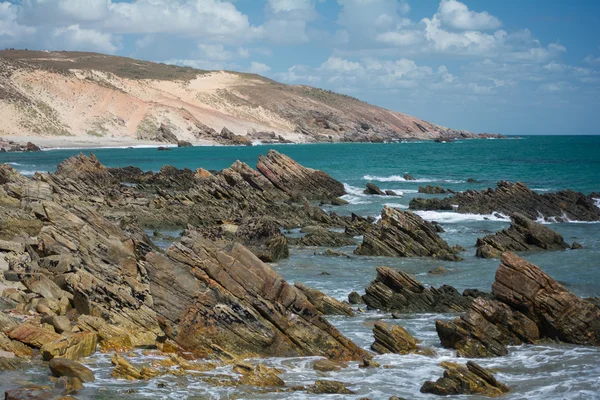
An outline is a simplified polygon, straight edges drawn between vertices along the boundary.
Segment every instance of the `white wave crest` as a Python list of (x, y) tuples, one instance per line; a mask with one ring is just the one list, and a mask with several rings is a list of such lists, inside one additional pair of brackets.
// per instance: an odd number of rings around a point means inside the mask
[(371, 175), (366, 175), (362, 178), (369, 181), (390, 182), (413, 182), (418, 183), (435, 182), (458, 183), (463, 183), (466, 181), (462, 180), (440, 179), (433, 179), (423, 178), (412, 180), (407, 180), (402, 176), (398, 175), (384, 176), (386, 177)]
[(503, 214), (495, 212), (487, 215), (483, 214), (475, 214), (437, 211), (415, 211), (416, 214), (428, 221), (433, 221), (447, 223), (457, 223), (467, 221), (486, 221), (505, 222), (509, 222), (510, 218)]

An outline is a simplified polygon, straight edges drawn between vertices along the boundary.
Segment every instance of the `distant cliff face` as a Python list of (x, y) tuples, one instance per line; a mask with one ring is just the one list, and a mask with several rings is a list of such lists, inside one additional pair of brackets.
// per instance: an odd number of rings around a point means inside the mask
[(92, 53), (68, 52), (46, 52), (7, 50), (0, 53), (0, 136), (21, 135), (56, 136), (60, 135), (93, 138), (133, 138), (166, 142), (185, 141), (247, 144), (257, 140), (264, 142), (389, 141), (412, 138), (473, 137), (469, 132), (452, 130), (403, 114), (376, 107), (350, 97), (306, 86), (293, 86), (281, 84), (257, 75), (222, 71), (206, 71)]

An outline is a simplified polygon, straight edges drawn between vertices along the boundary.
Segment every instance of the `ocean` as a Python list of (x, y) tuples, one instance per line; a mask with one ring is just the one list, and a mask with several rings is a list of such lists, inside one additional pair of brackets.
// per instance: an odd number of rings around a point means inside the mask
[[(502, 140), (462, 140), (446, 143), (420, 141), (384, 144), (326, 144), (175, 148), (169, 152), (148, 148), (80, 150), (73, 149), (53, 150), (36, 153), (0, 153), (0, 163), (9, 163), (24, 174), (31, 175), (37, 171), (54, 171), (59, 162), (81, 151), (86, 154), (92, 152), (107, 166), (133, 166), (156, 171), (166, 164), (182, 168), (220, 170), (239, 160), (254, 166), (258, 157), (272, 148), (286, 154), (305, 166), (325, 171), (345, 184), (349, 205), (340, 207), (325, 206), (327, 211), (377, 217), (384, 205), (406, 209), (412, 197), (434, 197), (417, 193), (418, 187), (424, 185), (442, 186), (456, 191), (494, 187), (498, 180), (521, 181), (539, 193), (570, 188), (585, 193), (600, 192), (600, 136), (526, 136)], [(474, 258), (476, 238), (508, 227), (508, 217), (500, 215), (477, 215), (427, 211), (419, 213), (423, 218), (441, 223), (446, 232), (440, 235), (452, 245), (459, 244), (468, 250), (461, 254), (465, 261), (456, 263), (427, 259), (360, 257), (352, 255), (353, 247), (341, 248), (350, 258), (327, 257), (318, 255), (322, 248), (292, 248), (290, 258), (272, 265), (289, 282), (301, 282), (342, 300), (353, 290), (364, 294), (364, 289), (375, 277), (375, 266), (384, 265), (409, 272), (426, 285), (450, 284), (461, 291), (467, 287), (490, 291), (499, 261)], [(434, 347), (437, 353), (435, 357), (387, 355), (376, 357), (376, 361), (389, 368), (359, 369), (355, 363), (340, 371), (321, 373), (311, 369), (312, 358), (286, 358), (251, 361), (278, 367), (284, 371), (281, 376), (288, 386), (313, 384), (316, 379), (332, 379), (345, 382), (357, 395), (329, 395), (330, 399), (357, 398), (385, 399), (394, 396), (416, 399), (437, 397), (418, 393), (425, 380), (437, 380), (444, 372), (438, 364), (443, 361), (467, 362), (440, 346), (434, 324), (435, 320), (455, 318), (450, 314), (410, 314), (393, 321), (389, 313), (366, 311), (354, 317), (329, 317), (330, 321), (357, 344), (367, 348), (373, 343), (372, 324), (379, 319), (402, 325), (425, 345)], [(559, 344), (511, 346), (509, 356), (475, 361), (493, 370), (497, 378), (512, 389), (503, 399), (600, 399), (600, 348)], [(163, 377), (153, 381), (132, 383), (111, 379), (110, 355), (97, 354), (87, 362), (96, 372), (97, 382), (88, 385), (80, 398), (113, 398), (131, 388), (135, 389), (127, 398), (166, 398), (318, 399), (325, 396), (302, 393), (264, 393), (252, 388), (212, 387), (192, 377)], [(578, 241), (584, 249), (553, 252), (535, 252), (521, 254), (576, 294), (585, 297), (600, 296), (600, 223), (565, 222), (548, 225), (563, 235), (568, 243)], [(402, 196), (371, 196), (361, 193), (368, 182), (396, 192)], [(24, 379), (23, 373), (0, 372), (0, 390), (9, 387), (11, 379)], [(40, 382), (48, 370), (40, 366), (27, 370), (26, 379)], [(431, 275), (426, 272), (441, 265), (449, 271), (444, 275)], [(132, 361), (140, 361), (146, 358), (141, 351), (132, 356)], [(231, 373), (231, 367), (225, 367), (210, 373)], [(415, 177), (415, 181), (404, 181), (405, 172)], [(157, 388), (157, 382), (167, 383), (165, 388)]]

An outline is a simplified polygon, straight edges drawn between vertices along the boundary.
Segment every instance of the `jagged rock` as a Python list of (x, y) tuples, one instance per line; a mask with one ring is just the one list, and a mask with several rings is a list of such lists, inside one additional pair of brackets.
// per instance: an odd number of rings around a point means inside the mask
[(399, 196), (399, 194), (392, 190), (385, 190), (385, 194), (388, 196)]
[(17, 357), (24, 358), (31, 358), (33, 355), (33, 349), (29, 346), (16, 340), (11, 340), (5, 333), (0, 333), (0, 350), (13, 354)]
[(467, 295), (462, 295), (453, 287), (445, 285), (438, 288), (431, 287), (427, 288), (409, 275), (402, 271), (396, 271), (386, 267), (377, 267), (377, 277), (365, 290), (366, 294), (361, 298), (371, 308), (389, 311), (394, 311), (408, 313), (431, 312), (461, 312), (467, 310), (474, 298)]
[(81, 153), (78, 155), (70, 158), (60, 163), (57, 167), (55, 175), (61, 178), (69, 179), (75, 181), (79, 181), (93, 186), (94, 187), (104, 187), (114, 183), (114, 178), (109, 169), (100, 163), (94, 154), (92, 154), (88, 157)]
[(310, 200), (311, 199), (323, 200), (336, 198), (345, 194), (344, 186), (341, 182), (337, 181), (324, 172), (304, 167), (285, 155), (281, 154), (274, 150), (270, 150), (266, 156), (260, 156), (257, 165), (257, 169), (276, 187), (294, 197), (305, 197)]
[(179, 140), (178, 139), (177, 144), (179, 148), (186, 147), (193, 147), (192, 143), (189, 142), (184, 140)]
[(5, 352), (0, 350), (0, 371), (16, 370), (22, 367), (22, 359), (16, 358), (14, 353)]
[(587, 196), (582, 193), (566, 190), (553, 193), (538, 194), (519, 182), (515, 183), (499, 181), (496, 189), (489, 188), (481, 191), (468, 190), (443, 199), (428, 199), (416, 198), (410, 201), (409, 208), (413, 210), (454, 210), (460, 213), (489, 214), (499, 212), (508, 215), (519, 213), (530, 219), (535, 220), (541, 217), (547, 220), (565, 221), (569, 220), (590, 221), (600, 221), (600, 208), (596, 207), (592, 195)]
[(573, 243), (570, 248), (573, 250), (575, 250), (583, 248), (583, 245), (577, 242), (573, 242)]
[(399, 354), (407, 354), (419, 351), (417, 344), (421, 342), (411, 335), (402, 327), (398, 325), (393, 325), (393, 326), (382, 321), (377, 321), (374, 326), (373, 330), (375, 341), (371, 346), (372, 350), (380, 354), (392, 353)]
[(129, 380), (138, 380), (143, 379), (142, 375), (141, 370), (133, 366), (129, 361), (115, 353), (111, 359), (111, 363), (115, 366), (111, 375), (111, 377)]
[(346, 387), (344, 383), (338, 381), (324, 380), (317, 380), (314, 385), (313, 385), (308, 388), (308, 392), (314, 394), (353, 394), (356, 393)]
[(366, 185), (366, 189), (364, 191), (365, 194), (372, 195), (377, 195), (384, 196), (387, 194), (381, 190), (377, 185), (371, 183), (367, 183)]
[(492, 292), (497, 299), (520, 311), (536, 323), (540, 331), (540, 336), (565, 342), (582, 345), (600, 346), (600, 308), (582, 299), (569, 291), (546, 274), (538, 267), (511, 253), (505, 253), (502, 257), (502, 261), (497, 271), (495, 281), (492, 286)]
[(289, 257), (289, 251), (286, 237), (282, 234), (277, 223), (269, 219), (251, 220), (240, 226), (235, 235), (236, 239), (247, 247), (264, 262), (274, 262)]
[(343, 206), (349, 204), (349, 202), (341, 198), (337, 197), (331, 200), (331, 204), (335, 206)]
[(405, 174), (404, 174), (403, 178), (407, 181), (412, 181), (416, 180), (413, 176), (407, 173)]
[(19, 253), (24, 252), (26, 246), (22, 243), (13, 241), (8, 241), (0, 240), (0, 251), (11, 252), (15, 252)]
[(1, 311), (0, 312), (0, 332), (3, 333), (8, 332), (12, 330), (18, 326), (19, 324), (18, 320), (8, 315)]
[(342, 315), (353, 316), (354, 314), (352, 310), (345, 304), (315, 289), (312, 289), (307, 287), (301, 283), (297, 282), (293, 285), (300, 290), (307, 298), (322, 314), (329, 315)]
[(129, 332), (125, 329), (112, 325), (100, 318), (87, 315), (80, 315), (77, 320), (77, 327), (84, 332), (92, 332), (97, 334), (100, 348), (104, 351), (111, 351), (124, 352), (132, 350), (134, 349), (133, 341)]
[(477, 249), (476, 256), (482, 258), (499, 258), (501, 254), (507, 251), (555, 250), (563, 250), (570, 247), (564, 240), (562, 235), (543, 225), (533, 221), (521, 214), (516, 213), (511, 216), (512, 223), (509, 228), (491, 235), (486, 236), (477, 240)]
[(418, 191), (418, 193), (429, 194), (441, 194), (454, 193), (452, 190), (448, 189), (444, 189), (444, 188), (440, 186), (435, 186), (427, 185), (425, 186), (419, 186)]
[(449, 322), (436, 321), (436, 330), (444, 347), (457, 349), (457, 355), (467, 357), (486, 357), (508, 355), (507, 345), (518, 345), (524, 343), (533, 343), (540, 339), (546, 338), (576, 344), (594, 346), (600, 346), (600, 308), (592, 303), (578, 297), (567, 290), (534, 265), (510, 253), (504, 253), (491, 290), (496, 300), (488, 301), (478, 298), (465, 315)]
[(41, 150), (41, 148), (33, 143), (28, 141), (25, 147), (25, 151), (30, 152), (40, 152)]
[(361, 255), (398, 257), (431, 257), (451, 261), (457, 261), (462, 260), (451, 247), (442, 239), (438, 236), (435, 226), (410, 211), (403, 211), (385, 206), (382, 211), (381, 218), (374, 229), (364, 235), (363, 243), (358, 246), (354, 253)]
[(149, 273), (155, 308), (166, 334), (186, 350), (199, 354), (213, 354), (216, 347), (237, 354), (256, 354), (266, 356), (321, 355), (334, 359), (356, 359), (364, 356), (364, 351), (342, 335), (322, 317), (320, 312), (299, 289), (288, 284), (270, 267), (262, 262), (246, 248), (236, 243), (228, 253), (218, 248), (198, 237), (184, 237), (181, 242), (170, 247), (165, 254), (149, 253), (146, 257), (146, 267)]
[(95, 381), (95, 377), (93, 371), (87, 367), (77, 362), (64, 358), (53, 358), (48, 364), (51, 372), (53, 376), (58, 377), (67, 377), (76, 378), (83, 382), (91, 382)]
[(257, 365), (255, 368), (248, 364), (242, 363), (238, 363), (233, 367), (234, 372), (241, 374), (240, 383), (244, 385), (248, 385), (260, 387), (281, 387), (285, 386), (285, 382), (277, 375), (282, 373), (282, 371), (262, 365)]
[(423, 393), (429, 393), (442, 396), (457, 395), (472, 395), (476, 394), (491, 397), (497, 397), (509, 392), (509, 388), (505, 385), (497, 381), (491, 372), (471, 361), (467, 362), (466, 366), (451, 362), (441, 362), (441, 367), (445, 369), (443, 377), (434, 382), (430, 381), (425, 382), (420, 391)]
[(65, 358), (71, 360), (75, 360), (92, 355), (96, 351), (97, 341), (97, 333), (82, 332), (67, 336), (66, 336), (54, 341), (45, 343), (41, 348), (42, 358), (47, 361), (57, 357)]
[(355, 245), (356, 241), (344, 233), (333, 232), (325, 229), (321, 229), (310, 233), (300, 238), (291, 238), (287, 240), (293, 245), (327, 247), (339, 247)]

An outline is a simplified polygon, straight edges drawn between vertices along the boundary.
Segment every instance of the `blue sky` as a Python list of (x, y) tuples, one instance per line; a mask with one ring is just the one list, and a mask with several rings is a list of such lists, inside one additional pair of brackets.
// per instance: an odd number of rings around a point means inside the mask
[(522, 0), (471, 1), (467, 0), (224, 0), (14, 0), (0, 2), (0, 47), (95, 51), (207, 69), (226, 69), (259, 73), (284, 83), (312, 85), (351, 95), (368, 102), (413, 115), (446, 126), (480, 132), (497, 132), (509, 134), (600, 134), (596, 122), (600, 104), (600, 1)]

